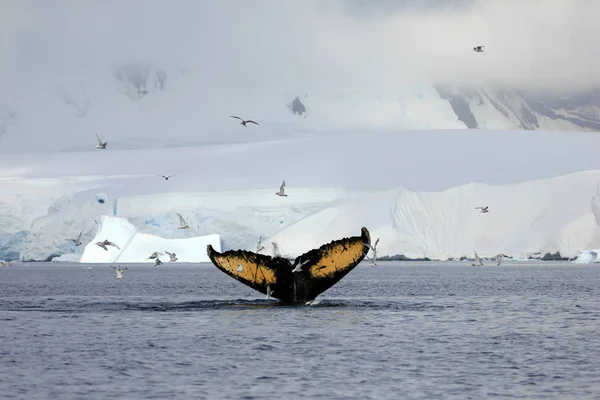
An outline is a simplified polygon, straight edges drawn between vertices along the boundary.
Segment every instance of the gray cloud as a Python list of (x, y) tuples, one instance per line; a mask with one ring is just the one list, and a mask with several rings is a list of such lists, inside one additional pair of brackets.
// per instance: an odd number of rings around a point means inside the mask
[[(179, 68), (195, 72), (198, 86), (209, 92), (227, 93), (305, 91), (366, 86), (392, 91), (429, 82), (483, 83), (565, 89), (600, 85), (600, 25), (596, 21), (600, 11), (600, 1), (529, 0), (385, 1), (334, 0), (292, 2), (272, 0), (232, 0), (212, 1), (178, 0), (174, 2), (147, 0), (105, 0), (71, 1), (15, 0), (2, 2), (2, 49), (7, 56), (0, 65), (1, 82), (29, 90), (49, 82), (84, 82), (102, 75), (120, 63), (134, 61), (153, 63), (164, 68)], [(472, 53), (472, 46), (486, 45), (483, 54)]]

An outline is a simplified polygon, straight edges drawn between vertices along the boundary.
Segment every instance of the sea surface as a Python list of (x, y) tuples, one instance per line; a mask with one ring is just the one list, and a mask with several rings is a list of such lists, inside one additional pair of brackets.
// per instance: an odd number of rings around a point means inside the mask
[(0, 399), (480, 399), (484, 398), (563, 399), (596, 399), (600, 397), (600, 267), (567, 263), (506, 263), (500, 266), (472, 267), (466, 263), (381, 263), (377, 268), (362, 264), (319, 298), (320, 305), (283, 306), (236, 281), (209, 264), (130, 265), (123, 280), (117, 280), (107, 264), (24, 264), (0, 268)]

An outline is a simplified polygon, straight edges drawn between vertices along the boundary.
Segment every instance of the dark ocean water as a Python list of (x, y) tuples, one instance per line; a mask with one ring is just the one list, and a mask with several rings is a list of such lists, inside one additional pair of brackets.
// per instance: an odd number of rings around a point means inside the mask
[(485, 267), (428, 263), (383, 263), (377, 269), (362, 265), (320, 297), (321, 303), (314, 306), (281, 306), (208, 265), (130, 265), (124, 280), (114, 280), (114, 271), (107, 266), (32, 264), (0, 268), (0, 399), (375, 399), (477, 399), (486, 398), (575, 399), (600, 398), (600, 267), (550, 263)]

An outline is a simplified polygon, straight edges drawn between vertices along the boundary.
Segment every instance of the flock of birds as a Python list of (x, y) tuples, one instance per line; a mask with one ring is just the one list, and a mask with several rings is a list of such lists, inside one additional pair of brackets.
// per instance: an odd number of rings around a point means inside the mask
[[(363, 243), (372, 253), (371, 257), (366, 256), (370, 266), (377, 266), (377, 246), (379, 242), (379, 237), (372, 246), (370, 243)], [(241, 125), (245, 127), (249, 124), (261, 125), (257, 122), (250, 119), (245, 119), (231, 114), (230, 118), (239, 120)], [(103, 241), (94, 243), (108, 252), (107, 246), (113, 246), (120, 250), (118, 245), (106, 239)], [(165, 253), (153, 252), (148, 259), (155, 259), (154, 265), (157, 266), (163, 264), (159, 257)], [(281, 197), (285, 197), (289, 196), (285, 192), (286, 183), (284, 179), (278, 191), (274, 193)], [(103, 141), (96, 132), (98, 142), (96, 149), (106, 150), (108, 141)], [(191, 229), (180, 213), (176, 213), (179, 219), (180, 225), (179, 229)], [(127, 268), (111, 267), (115, 270), (117, 279), (122, 279), (124, 272)], [(272, 242), (274, 257), (281, 257), (277, 242)], [(65, 239), (72, 242), (77, 246), (81, 245), (81, 232), (77, 239)], [(262, 243), (262, 234), (257, 245), (256, 251), (259, 252), (265, 249)], [(169, 263), (177, 261), (176, 254), (165, 251), (170, 257)], [(475, 262), (471, 265), (484, 265), (475, 251)], [(483, 207), (476, 207), (482, 213), (489, 213), (488, 206)], [(479, 52), (484, 52), (483, 46), (475, 46), (472, 51)], [(303, 264), (297, 264), (292, 272), (300, 272)], [(175, 175), (157, 175), (167, 181)], [(498, 265), (500, 265), (502, 255), (498, 255)], [(269, 298), (271, 293), (269, 288), (267, 288), (267, 298)], [(238, 269), (244, 267), (240, 265)]]
[[(174, 262), (178, 260), (175, 253), (168, 252), (162, 253), (155, 250), (147, 259), (155, 259), (154, 266), (162, 265), (164, 263), (160, 260), (160, 256), (166, 254), (170, 257), (169, 262)], [(108, 246), (112, 246), (120, 250), (120, 247), (116, 244), (106, 239), (94, 244), (108, 252)], [(191, 229), (183, 217), (180, 213), (176, 213), (179, 220), (179, 230)], [(286, 183), (283, 179), (278, 191), (274, 193), (280, 197), (288, 197), (285, 191)], [(123, 279), (126, 268), (116, 267), (111, 266), (115, 271), (116, 279)], [(253, 120), (245, 120), (237, 116), (229, 116), (241, 121), (241, 125), (245, 127), (249, 124), (261, 125), (259, 123)], [(105, 150), (107, 146), (108, 142), (101, 139), (96, 132), (98, 143), (96, 147), (98, 149)], [(82, 233), (80, 233), (76, 239), (65, 239), (71, 242), (76, 246), (80, 246), (82, 244), (81, 239)], [(280, 256), (280, 252), (276, 243), (272, 241), (275, 256)], [(257, 252), (264, 250), (264, 246), (262, 246), (262, 234), (257, 247)], [(177, 175), (157, 175), (167, 181)]]

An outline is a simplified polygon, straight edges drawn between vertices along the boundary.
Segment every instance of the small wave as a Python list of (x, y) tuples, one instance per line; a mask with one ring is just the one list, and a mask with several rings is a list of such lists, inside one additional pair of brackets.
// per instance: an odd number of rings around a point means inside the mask
[(453, 306), (447, 306), (421, 302), (413, 302), (393, 300), (343, 299), (332, 299), (322, 300), (314, 304), (292, 304), (269, 300), (259, 299), (251, 300), (243, 299), (221, 300), (204, 300), (179, 302), (159, 301), (116, 301), (112, 299), (105, 301), (96, 301), (92, 302), (83, 300), (71, 299), (67, 301), (63, 300), (57, 301), (16, 301), (4, 302), (0, 308), (6, 311), (24, 311), (70, 313), (93, 312), (138, 311), (147, 312), (183, 312), (228, 309), (243, 309), (266, 310), (280, 307), (325, 309), (332, 308), (357, 308), (390, 310), (423, 311), (427, 310), (431, 311), (442, 310)]

